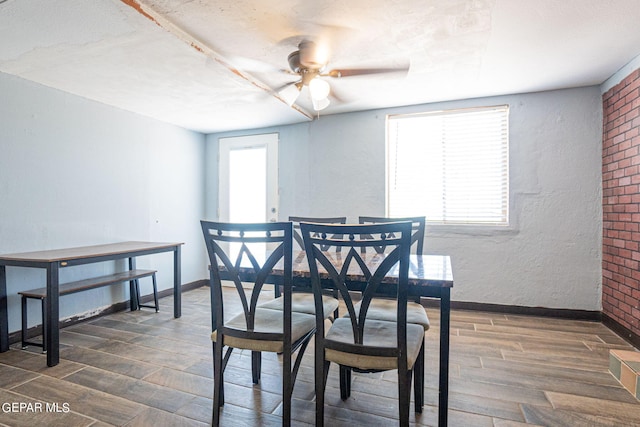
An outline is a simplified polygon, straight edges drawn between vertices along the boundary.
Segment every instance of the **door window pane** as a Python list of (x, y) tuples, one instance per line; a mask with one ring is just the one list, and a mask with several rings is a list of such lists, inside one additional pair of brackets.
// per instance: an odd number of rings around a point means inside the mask
[(229, 222), (240, 222), (251, 223), (266, 222), (267, 190), (266, 177), (267, 151), (264, 147), (231, 150), (229, 154)]

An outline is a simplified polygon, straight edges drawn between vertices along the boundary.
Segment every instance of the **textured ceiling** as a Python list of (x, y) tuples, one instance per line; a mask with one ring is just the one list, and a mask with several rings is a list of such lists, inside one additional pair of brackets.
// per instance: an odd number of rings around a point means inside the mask
[(274, 90), (296, 79), (279, 69), (288, 69), (287, 57), (302, 39), (327, 40), (331, 49), (328, 68), (384, 67), (411, 64), (407, 74), (337, 78), (326, 78), (332, 89), (331, 104), (321, 115), (386, 107), (600, 84), (640, 53), (640, 0), (316, 0), (22, 0), (0, 0), (0, 71), (129, 111), (205, 133), (309, 121), (315, 116), (305, 88), (293, 108), (283, 103)]

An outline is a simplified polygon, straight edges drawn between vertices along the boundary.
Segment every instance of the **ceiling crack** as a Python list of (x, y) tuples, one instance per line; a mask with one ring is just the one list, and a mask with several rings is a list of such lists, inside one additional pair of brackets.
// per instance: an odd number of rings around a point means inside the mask
[[(120, 0), (125, 4), (131, 7), (143, 16), (189, 45), (193, 48), (222, 65), (233, 73), (252, 84), (254, 86), (266, 92), (283, 103), (288, 104), (280, 95), (265, 83), (232, 65), (228, 60), (201, 41), (196, 38), (183, 29), (171, 22), (164, 16), (138, 0)], [(294, 103), (291, 108), (313, 121), (314, 115)]]

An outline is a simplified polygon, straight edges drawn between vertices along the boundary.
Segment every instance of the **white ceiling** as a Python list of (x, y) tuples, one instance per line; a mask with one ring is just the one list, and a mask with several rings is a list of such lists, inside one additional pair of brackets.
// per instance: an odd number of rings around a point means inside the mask
[(640, 0), (190, 0), (0, 0), (0, 72), (15, 75), (41, 84), (176, 125), (206, 133), (310, 121), (314, 115), (305, 89), (293, 109), (279, 99), (273, 89), (295, 80), (277, 68), (287, 68), (287, 57), (305, 36), (320, 39), (331, 37), (331, 58), (328, 69), (411, 64), (407, 74), (394, 75), (327, 78), (336, 97), (321, 115), (386, 107), (600, 84), (640, 53)]

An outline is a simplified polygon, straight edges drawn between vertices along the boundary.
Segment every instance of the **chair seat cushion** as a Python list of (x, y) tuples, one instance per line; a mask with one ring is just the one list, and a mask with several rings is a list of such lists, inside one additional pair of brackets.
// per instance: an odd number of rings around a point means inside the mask
[[(325, 357), (327, 361), (365, 370), (384, 370), (397, 369), (397, 358), (348, 353), (327, 348), (325, 352)], [(364, 336), (364, 346), (398, 348), (397, 337), (397, 324), (393, 322), (367, 319), (365, 323)], [(407, 324), (407, 360), (408, 368), (412, 369), (417, 358), (424, 341), (424, 329), (421, 325), (413, 324)], [(338, 318), (331, 326), (326, 335), (325, 340), (346, 343), (354, 343), (353, 331), (350, 318)]]
[[(373, 298), (367, 311), (367, 319), (382, 320), (395, 322), (397, 317), (397, 300), (393, 299), (389, 299)], [(407, 323), (417, 324), (423, 326), (425, 332), (428, 330), (430, 326), (429, 320), (425, 308), (419, 303), (409, 301), (407, 304)], [(359, 313), (361, 303), (360, 302), (355, 305), (355, 310)]]
[[(256, 351), (262, 351), (283, 353), (283, 341), (279, 339), (270, 340), (235, 337), (227, 334), (224, 338), (224, 345), (231, 347)], [(257, 308), (255, 313), (254, 332), (281, 334), (283, 333), (283, 312), (280, 310), (276, 310), (261, 308)], [(303, 313), (292, 313), (291, 317), (292, 337), (292, 342), (295, 342), (307, 334), (315, 329), (315, 316)], [(247, 331), (244, 314), (240, 313), (225, 322), (225, 327), (242, 331)], [(212, 332), (211, 337), (212, 341), (217, 342), (218, 335), (217, 330)]]
[[(292, 293), (292, 312), (302, 313), (315, 315), (315, 308), (314, 295), (311, 293)], [(338, 306), (339, 302), (336, 298), (329, 296), (323, 296), (323, 317), (326, 318), (330, 317)], [(284, 301), (283, 296), (258, 305), (262, 308), (266, 308), (276, 310), (283, 310)]]

